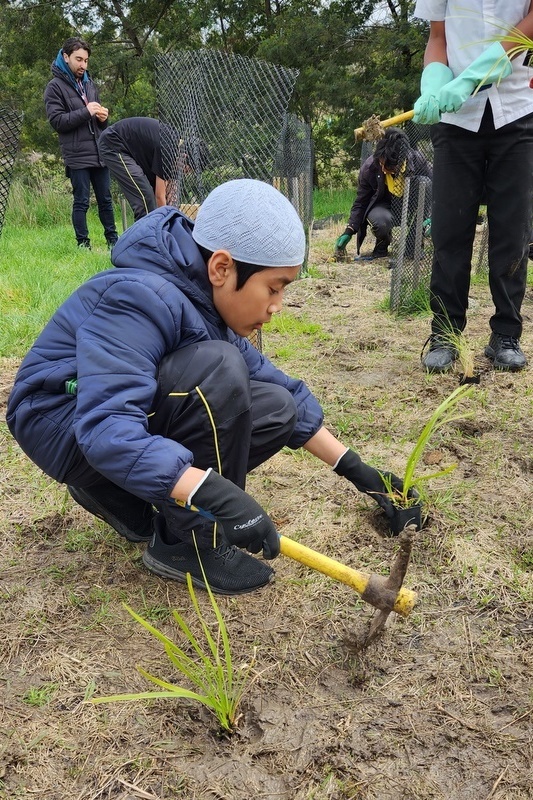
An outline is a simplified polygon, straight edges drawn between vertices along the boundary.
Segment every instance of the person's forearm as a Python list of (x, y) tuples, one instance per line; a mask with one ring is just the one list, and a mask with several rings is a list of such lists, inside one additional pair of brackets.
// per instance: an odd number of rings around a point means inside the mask
[[(530, 39), (533, 39), (533, 10), (530, 10), (524, 19), (519, 23), (515, 27), (523, 34)], [(516, 47), (516, 43), (510, 42), (503, 42), (502, 40), (501, 45), (506, 52), (515, 47)], [(520, 54), (517, 53), (511, 57), (511, 60)], [(522, 55), (523, 51), (521, 51)]]
[(336, 439), (325, 427), (321, 427), (316, 434), (303, 445), (306, 450), (327, 464), (333, 467), (348, 448)]
[(426, 47), (424, 59), (424, 66), (434, 62), (440, 62), (446, 65), (448, 64), (447, 55), (447, 49), (445, 31), (445, 22), (431, 22), (430, 31), (430, 35)]
[(156, 203), (157, 207), (161, 207), (167, 205), (166, 190), (167, 186), (166, 181), (157, 176), (156, 179), (155, 191), (155, 195)]
[(185, 502), (193, 490), (197, 487), (199, 483), (205, 475), (205, 471), (191, 466), (185, 470), (175, 485), (170, 495), (173, 499)]

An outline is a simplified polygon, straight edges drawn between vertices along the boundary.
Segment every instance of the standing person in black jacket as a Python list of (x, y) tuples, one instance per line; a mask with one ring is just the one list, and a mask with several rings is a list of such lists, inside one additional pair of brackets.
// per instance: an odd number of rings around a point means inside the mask
[[(362, 165), (359, 173), (357, 194), (351, 209), (347, 227), (336, 243), (335, 258), (341, 261), (346, 260), (346, 247), (353, 235), (357, 233), (357, 253), (359, 253), (369, 225), (376, 240), (372, 255), (361, 256), (355, 260), (371, 261), (375, 259), (386, 258), (391, 241), (392, 227), (400, 224), (401, 204), (403, 196), (405, 178), (414, 178), (430, 181), (432, 177), (431, 167), (421, 153), (411, 147), (407, 135), (399, 129), (391, 127), (377, 143), (374, 154), (368, 157)], [(430, 192), (426, 192), (426, 216), (429, 216), (431, 199)], [(407, 237), (408, 250), (412, 237)], [(408, 258), (413, 256), (409, 251), (405, 254)], [(416, 198), (416, 192), (411, 195)]]
[(73, 191), (72, 221), (78, 246), (91, 249), (86, 217), (89, 206), (91, 184), (97, 201), (99, 214), (108, 246), (112, 247), (118, 239), (113, 210), (109, 172), (100, 159), (97, 147), (97, 139), (107, 125), (108, 109), (101, 105), (98, 91), (86, 70), (91, 50), (89, 45), (80, 38), (72, 37), (65, 41), (51, 67), (54, 76), (45, 89), (44, 98), (48, 121), (58, 133), (62, 156)]

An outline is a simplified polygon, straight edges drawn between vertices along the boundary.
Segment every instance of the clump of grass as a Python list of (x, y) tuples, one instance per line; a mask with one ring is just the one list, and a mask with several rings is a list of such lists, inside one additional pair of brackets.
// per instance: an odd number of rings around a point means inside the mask
[(143, 677), (160, 688), (160, 690), (92, 698), (86, 702), (96, 704), (121, 701), (183, 698), (196, 701), (207, 707), (216, 717), (224, 733), (233, 733), (238, 725), (242, 697), (252, 684), (257, 674), (253, 671), (255, 660), (255, 650), (249, 663), (236, 669), (231, 654), (229, 635), (223, 618), (213, 593), (208, 584), (202, 569), (208, 594), (216, 619), (216, 631), (212, 633), (200, 609), (190, 574), (187, 574), (187, 586), (194, 610), (201, 625), (205, 640), (204, 644), (197, 638), (182, 615), (176, 610), (171, 611), (173, 617), (195, 655), (191, 656), (183, 649), (125, 603), (124, 607), (133, 618), (163, 644), (164, 650), (174, 668), (194, 686), (195, 691), (161, 679), (137, 665), (138, 670)]
[(403, 483), (403, 490), (401, 491), (395, 488), (386, 474), (382, 476), (388, 495), (395, 506), (402, 508), (409, 508), (418, 503), (417, 493), (422, 483), (450, 473), (455, 469), (457, 465), (452, 465), (429, 475), (417, 475), (416, 471), (424, 451), (434, 433), (444, 425), (468, 417), (469, 413), (456, 413), (456, 406), (473, 392), (474, 386), (461, 385), (443, 400), (435, 410), (424, 426), (408, 458), (402, 479)]

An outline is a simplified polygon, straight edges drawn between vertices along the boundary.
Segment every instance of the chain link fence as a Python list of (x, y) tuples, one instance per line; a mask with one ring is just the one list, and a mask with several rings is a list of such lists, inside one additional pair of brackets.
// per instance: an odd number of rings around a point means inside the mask
[[(312, 151), (310, 126), (286, 111), (299, 71), (252, 58), (205, 49), (193, 51), (181, 51), (158, 55), (155, 64), (159, 117), (167, 133), (162, 135), (162, 152), (164, 169), (170, 180), (170, 191), (166, 200), (194, 219), (200, 204), (212, 189), (226, 181), (239, 178), (254, 178), (272, 184), (286, 196), (296, 208), (307, 232), (312, 222)], [(251, 340), (260, 348), (261, 342), (258, 336)]]
[(16, 156), (17, 154), (23, 118), (22, 114), (14, 110), (4, 106), (0, 106), (0, 235), (2, 231)]
[(286, 111), (299, 72), (259, 60), (209, 49), (168, 53), (156, 56), (156, 81), (160, 120), (176, 133), (162, 138), (163, 165), (173, 184), (171, 202), (193, 218), (199, 205), (212, 189), (226, 181), (238, 178), (253, 178), (274, 184), (292, 201), (305, 224), (310, 224), (312, 216), (312, 163), (309, 127)]

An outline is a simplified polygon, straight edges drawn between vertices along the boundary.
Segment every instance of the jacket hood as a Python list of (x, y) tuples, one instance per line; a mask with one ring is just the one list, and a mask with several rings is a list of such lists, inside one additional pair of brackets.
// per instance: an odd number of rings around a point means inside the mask
[[(69, 82), (77, 90), (79, 90), (78, 84), (74, 75), (64, 60), (61, 48), (51, 66), (52, 74), (56, 77), (61, 77)], [(90, 78), (88, 71), (86, 69), (81, 80), (84, 87), (89, 82)]]
[(208, 278), (207, 267), (198, 247), (192, 238), (193, 222), (173, 206), (164, 206), (153, 211), (136, 222), (121, 235), (113, 249), (111, 260), (116, 268), (138, 269), (167, 277), (172, 282), (190, 299), (193, 304), (202, 308), (204, 315), (210, 317), (215, 324), (220, 325), (221, 319), (213, 305), (212, 296), (212, 288)]

